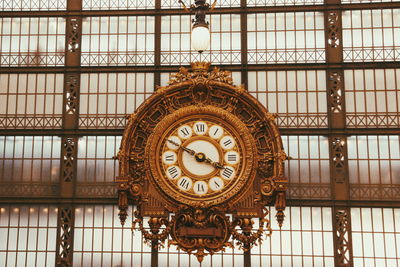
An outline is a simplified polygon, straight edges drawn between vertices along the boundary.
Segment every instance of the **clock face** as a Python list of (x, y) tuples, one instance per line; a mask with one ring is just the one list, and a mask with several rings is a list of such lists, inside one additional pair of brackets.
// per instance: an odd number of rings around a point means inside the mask
[(164, 176), (167, 178), (170, 184), (186, 194), (199, 198), (215, 194), (223, 190), (230, 185), (240, 171), (242, 150), (237, 140), (237, 136), (223, 124), (207, 119), (193, 119), (184, 121), (184, 122), (172, 128), (163, 141), (161, 157), (161, 164)]
[(205, 108), (193, 107), (180, 110), (166, 117), (155, 129), (148, 143), (146, 151), (152, 178), (156, 187), (160, 189), (162, 193), (179, 202), (191, 205), (214, 205), (227, 201), (234, 196), (242, 194), (250, 185), (255, 175), (254, 160), (254, 145), (251, 135), (244, 124), (233, 115), (221, 109), (210, 107), (210, 112), (204, 112)]

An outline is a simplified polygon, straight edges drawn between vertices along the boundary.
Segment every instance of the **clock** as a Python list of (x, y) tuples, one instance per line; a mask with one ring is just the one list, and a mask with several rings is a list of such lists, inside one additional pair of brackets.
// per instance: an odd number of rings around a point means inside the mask
[(228, 201), (234, 197), (239, 197), (248, 190), (249, 186), (254, 178), (256, 166), (254, 144), (253, 138), (244, 124), (230, 113), (220, 108), (212, 106), (199, 106), (191, 105), (172, 113), (164, 118), (155, 128), (153, 134), (150, 136), (145, 156), (150, 170), (151, 178), (161, 194), (168, 198), (183, 204), (194, 206), (212, 206)]
[[(241, 86), (234, 86), (229, 72), (223, 71), (216, 68), (209, 72), (209, 63), (197, 62), (192, 65), (192, 71), (182, 67), (173, 77), (167, 86), (158, 88), (128, 119), (117, 157), (119, 161), (118, 192), (119, 217), (123, 225), (128, 216), (128, 207), (133, 204), (134, 210), (133, 225), (138, 225), (146, 242), (157, 248), (161, 247), (166, 240), (180, 249), (193, 254), (201, 261), (205, 255), (215, 253), (222, 250), (227, 246), (233, 246), (232, 241), (244, 250), (249, 250), (262, 236), (265, 229), (269, 229), (268, 206), (275, 204), (277, 223), (282, 226), (284, 218), (286, 184), (287, 180), (284, 176), (284, 162), (286, 158), (278, 128), (274, 122), (275, 117)], [(252, 231), (254, 224), (253, 218), (258, 218), (259, 225), (256, 231)], [(149, 227), (145, 226), (145, 219)]]

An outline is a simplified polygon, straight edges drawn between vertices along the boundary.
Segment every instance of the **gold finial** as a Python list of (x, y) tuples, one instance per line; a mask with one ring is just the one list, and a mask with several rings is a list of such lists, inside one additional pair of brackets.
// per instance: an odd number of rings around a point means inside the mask
[(192, 70), (195, 72), (208, 72), (209, 68), (211, 63), (207, 62), (195, 62), (191, 63)]

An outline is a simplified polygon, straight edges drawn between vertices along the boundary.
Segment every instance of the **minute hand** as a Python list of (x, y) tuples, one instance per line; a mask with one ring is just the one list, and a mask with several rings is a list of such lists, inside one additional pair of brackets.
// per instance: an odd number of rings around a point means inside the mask
[(193, 150), (178, 144), (178, 143), (175, 142), (169, 139), (166, 140), (171, 143), (172, 143), (172, 144), (177, 146), (181, 149), (187, 152), (193, 156), (197, 153)]

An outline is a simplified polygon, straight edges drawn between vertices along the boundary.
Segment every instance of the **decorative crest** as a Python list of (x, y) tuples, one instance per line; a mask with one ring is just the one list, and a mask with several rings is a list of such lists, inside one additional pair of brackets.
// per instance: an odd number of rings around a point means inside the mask
[[(180, 67), (179, 72), (171, 75), (171, 79), (168, 83), (169, 86), (177, 84), (186, 81), (193, 81), (195, 84), (195, 80), (199, 78), (203, 78), (207, 80), (219, 81), (230, 85), (234, 85), (233, 84), (232, 76), (230, 71), (221, 71), (218, 67), (214, 67), (210, 73), (209, 71), (210, 63), (206, 62), (195, 62), (191, 63), (192, 73), (186, 67)], [(241, 86), (235, 88), (239, 91), (243, 90)], [(157, 90), (165, 90), (166, 87), (161, 87)]]
[(211, 64), (208, 62), (195, 62), (191, 63), (192, 70), (195, 72), (208, 72), (209, 68)]

